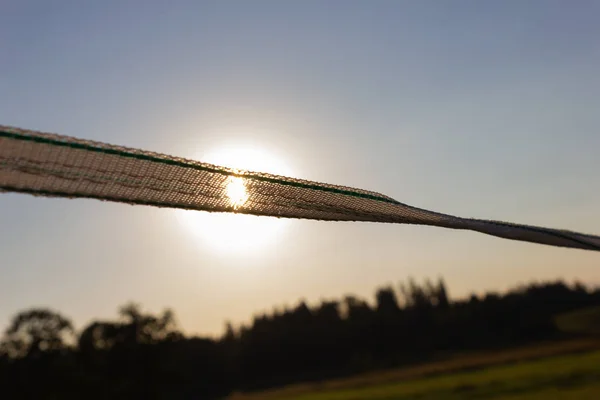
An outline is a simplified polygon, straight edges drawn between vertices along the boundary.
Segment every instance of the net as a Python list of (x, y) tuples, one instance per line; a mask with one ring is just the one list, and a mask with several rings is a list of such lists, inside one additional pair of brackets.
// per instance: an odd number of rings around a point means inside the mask
[(161, 154), (58, 135), (4, 126), (0, 126), (0, 191), (24, 193), (40, 196), (75, 198), (88, 198), (133, 204), (217, 212), (232, 212), (266, 216), (334, 221), (362, 221), (417, 224), (476, 231), (504, 238), (558, 246), (600, 251), (600, 237), (564, 230), (544, 228), (497, 221), (463, 218), (430, 211), (407, 205), (375, 192), (262, 173), (236, 170), (209, 164)]

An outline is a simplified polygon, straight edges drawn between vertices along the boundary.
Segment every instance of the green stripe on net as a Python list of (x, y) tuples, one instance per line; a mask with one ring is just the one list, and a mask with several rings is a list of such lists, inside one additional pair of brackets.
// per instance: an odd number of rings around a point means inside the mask
[[(335, 221), (363, 221), (417, 224), (476, 231), (504, 238), (564, 247), (600, 250), (600, 237), (575, 232), (501, 222), (456, 217), (410, 206), (378, 193), (346, 187), (255, 172), (241, 171), (171, 156), (64, 136), (4, 126), (0, 126), (0, 190), (50, 197), (87, 198), (134, 204), (217, 212), (231, 212), (267, 216)], [(231, 198), (227, 189), (233, 182), (243, 185), (244, 194), (242, 202)]]

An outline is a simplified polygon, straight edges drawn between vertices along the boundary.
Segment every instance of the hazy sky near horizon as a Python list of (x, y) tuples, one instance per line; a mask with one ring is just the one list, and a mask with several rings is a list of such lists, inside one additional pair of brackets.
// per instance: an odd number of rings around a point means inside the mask
[[(0, 124), (58, 133), (203, 160), (207, 154), (239, 145), (257, 148), (285, 162), (294, 176), (378, 191), (410, 205), (453, 214), (600, 233), (600, 45), (600, 1), (264, 1), (1, 1), (0, 6)], [(227, 320), (237, 323), (249, 321), (253, 313), (295, 303), (304, 297), (309, 303), (350, 293), (372, 298), (376, 286), (403, 280), (444, 277), (454, 298), (486, 290), (502, 290), (523, 282), (561, 278), (600, 285), (600, 253), (508, 241), (476, 233), (404, 225), (288, 221), (272, 241), (255, 251), (220, 251), (183, 223), (174, 210), (82, 200), (46, 199), (14, 194), (0, 194), (0, 327), (16, 312), (32, 306), (50, 306), (73, 318), (79, 328), (94, 318), (115, 318), (118, 306), (132, 300), (155, 312), (171, 306), (187, 333), (218, 334)]]

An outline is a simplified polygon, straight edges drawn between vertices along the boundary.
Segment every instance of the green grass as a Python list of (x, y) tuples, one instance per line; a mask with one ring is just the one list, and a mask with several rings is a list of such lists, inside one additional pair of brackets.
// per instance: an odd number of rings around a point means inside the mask
[(393, 400), (416, 399), (426, 400), (437, 399), (504, 399), (517, 400), (552, 399), (600, 399), (600, 350), (574, 354), (553, 356), (539, 359), (486, 367), (474, 370), (466, 370), (443, 373), (418, 375), (412, 378), (398, 379), (394, 381), (378, 380), (374, 374), (368, 379), (350, 379), (336, 385), (318, 384), (298, 386), (291, 390), (287, 388), (249, 395), (236, 396), (240, 399), (297, 400)]
[(555, 319), (556, 324), (560, 330), (569, 333), (592, 334), (600, 334), (600, 306), (595, 306), (559, 315)]
[(290, 397), (289, 400), (335, 400), (348, 399), (395, 400), (419, 398), (423, 400), (436, 399), (473, 399), (490, 398), (519, 399), (555, 398), (560, 394), (567, 396), (570, 390), (572, 398), (582, 398), (582, 391), (588, 393), (590, 399), (600, 399), (600, 351), (591, 354), (563, 356), (550, 359), (526, 362), (513, 365), (488, 368), (480, 371), (457, 373), (441, 376), (376, 386), (325, 392), (308, 393), (298, 396)]

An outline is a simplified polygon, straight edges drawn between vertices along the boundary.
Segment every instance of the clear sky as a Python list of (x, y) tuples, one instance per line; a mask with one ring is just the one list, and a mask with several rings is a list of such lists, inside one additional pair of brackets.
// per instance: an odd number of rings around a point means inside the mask
[[(251, 146), (283, 161), (295, 176), (378, 191), (412, 205), (462, 216), (499, 219), (600, 234), (600, 2), (596, 1), (220, 1), (0, 1), (0, 6), (0, 123), (201, 159), (230, 146)], [(79, 328), (94, 318), (113, 318), (119, 305), (134, 300), (153, 312), (172, 306), (186, 332), (214, 334), (222, 331), (225, 320), (241, 323), (258, 311), (352, 293), (372, 298), (374, 287), (412, 277), (444, 277), (454, 298), (491, 289), (499, 291), (522, 282), (560, 278), (600, 284), (600, 254), (515, 242), (474, 233), (418, 226), (290, 221), (267, 243), (253, 251), (241, 248), (225, 252), (197, 233), (215, 228), (215, 222), (190, 228), (176, 211), (87, 200), (46, 199), (12, 194), (0, 194), (0, 327), (16, 312), (32, 306), (52, 306), (74, 319)], [(224, 224), (237, 232), (242, 220)]]

